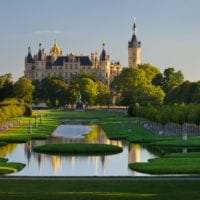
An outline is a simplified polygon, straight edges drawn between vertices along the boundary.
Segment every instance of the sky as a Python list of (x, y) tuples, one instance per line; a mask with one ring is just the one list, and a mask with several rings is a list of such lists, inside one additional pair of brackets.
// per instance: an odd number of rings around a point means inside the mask
[(128, 67), (128, 42), (132, 36), (133, 20), (136, 16), (137, 36), (142, 45), (141, 56), (142, 63), (148, 63), (159, 68), (161, 72), (168, 67), (174, 67), (176, 71), (180, 70), (184, 73), (185, 80), (196, 81), (200, 80), (200, 0), (169, 0), (165, 1), (157, 0), (33, 0), (0, 0), (0, 75), (7, 73), (11, 73), (15, 81), (24, 74), (24, 61), (27, 54), (29, 45), (33, 56), (38, 52), (38, 44), (41, 42), (46, 53), (49, 53), (55, 38), (63, 51), (64, 55), (71, 53), (89, 55), (97, 50), (101, 54), (102, 46), (102, 42), (106, 44), (105, 48), (110, 57), (111, 61), (119, 61), (124, 67)]

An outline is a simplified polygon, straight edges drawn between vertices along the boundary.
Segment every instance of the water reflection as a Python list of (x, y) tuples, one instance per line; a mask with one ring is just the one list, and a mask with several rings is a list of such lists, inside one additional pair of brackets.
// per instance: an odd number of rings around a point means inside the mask
[[(11, 175), (30, 176), (98, 176), (131, 176), (146, 175), (132, 171), (128, 167), (128, 163), (139, 162), (146, 162), (150, 158), (156, 157), (138, 144), (129, 144), (125, 142), (121, 141), (117, 141), (109, 140), (106, 136), (104, 132), (99, 126), (93, 124), (89, 126), (87, 125), (62, 125), (57, 128), (54, 132), (51, 138), (47, 140), (42, 140), (30, 141), (25, 144), (10, 144), (0, 149), (1, 156), (7, 158), (13, 162), (21, 162), (26, 163), (27, 166), (21, 171), (17, 173)], [(32, 147), (45, 144), (56, 143), (73, 143), (100, 143), (116, 145), (122, 147), (123, 147), (123, 152), (119, 154), (104, 156), (50, 156), (52, 155), (34, 153)]]

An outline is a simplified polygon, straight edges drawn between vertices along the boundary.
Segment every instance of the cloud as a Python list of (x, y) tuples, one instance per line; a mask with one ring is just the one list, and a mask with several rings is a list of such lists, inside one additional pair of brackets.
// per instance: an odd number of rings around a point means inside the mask
[(33, 33), (33, 34), (38, 35), (51, 34), (61, 34), (64, 32), (60, 30), (39, 30), (34, 32)]

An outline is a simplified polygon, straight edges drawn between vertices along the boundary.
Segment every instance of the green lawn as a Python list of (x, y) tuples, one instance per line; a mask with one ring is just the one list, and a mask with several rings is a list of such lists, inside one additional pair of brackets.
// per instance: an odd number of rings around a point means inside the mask
[(160, 158), (151, 159), (146, 163), (133, 163), (129, 164), (129, 167), (134, 170), (145, 173), (154, 174), (200, 174), (200, 153), (198, 152), (194, 152), (190, 153), (177, 153), (165, 155), (164, 157)]
[(200, 181), (154, 181), (150, 180), (144, 181), (106, 181), (101, 180), (97, 181), (92, 180), (86, 181), (68, 181), (70, 180), (64, 181), (59, 180), (57, 181), (50, 180), (46, 181), (22, 180), (18, 181), (12, 180), (0, 180), (0, 200), (45, 200), (53, 200), (57, 199), (62, 200), (75, 200), (79, 199), (84, 200), (88, 200), (92, 199), (99, 200), (103, 200), (107, 199), (112, 200), (120, 199), (127, 200), (131, 199), (138, 200), (144, 199), (147, 200), (172, 200), (179, 199), (183, 200), (194, 199), (200, 199), (200, 194), (199, 190), (200, 186)]
[(38, 146), (34, 148), (34, 151), (41, 153), (45, 153), (55, 155), (107, 155), (119, 153), (123, 151), (124, 150), (120, 147), (112, 145), (100, 144), (80, 144), (74, 143), (76, 144), (50, 144), (46, 145)]
[[(158, 136), (147, 130), (136, 125), (136, 118), (128, 118), (125, 114), (121, 113), (94, 111), (77, 112), (69, 111), (51, 111), (43, 113), (42, 125), (39, 122), (39, 116), (38, 119), (38, 128), (35, 127), (35, 117), (29, 118), (22, 118), (22, 125), (8, 130), (4, 134), (0, 134), (0, 142), (25, 142), (31, 139), (45, 139), (49, 137), (56, 128), (61, 120), (65, 119), (76, 120), (81, 120), (96, 121), (103, 128), (107, 135), (111, 139), (128, 140), (129, 142), (136, 143), (150, 143), (155, 146), (176, 146), (183, 147), (181, 146), (190, 147), (200, 147), (200, 137), (188, 137), (188, 141), (182, 141), (182, 137), (168, 137)], [(32, 125), (32, 133), (30, 134), (28, 133), (29, 127), (29, 120), (31, 119)], [(130, 132), (127, 131), (130, 127)]]
[(20, 163), (8, 162), (8, 160), (3, 158), (0, 158), (0, 173), (1, 175), (4, 174), (14, 173), (18, 171), (19, 171), (25, 167), (25, 164)]

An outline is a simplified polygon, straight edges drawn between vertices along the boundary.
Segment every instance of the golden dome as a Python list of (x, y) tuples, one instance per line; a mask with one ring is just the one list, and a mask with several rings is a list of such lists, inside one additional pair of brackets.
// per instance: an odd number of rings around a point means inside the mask
[(51, 56), (52, 54), (56, 54), (58, 56), (62, 55), (62, 50), (58, 45), (56, 41), (57, 40), (54, 40), (54, 44), (50, 51)]

